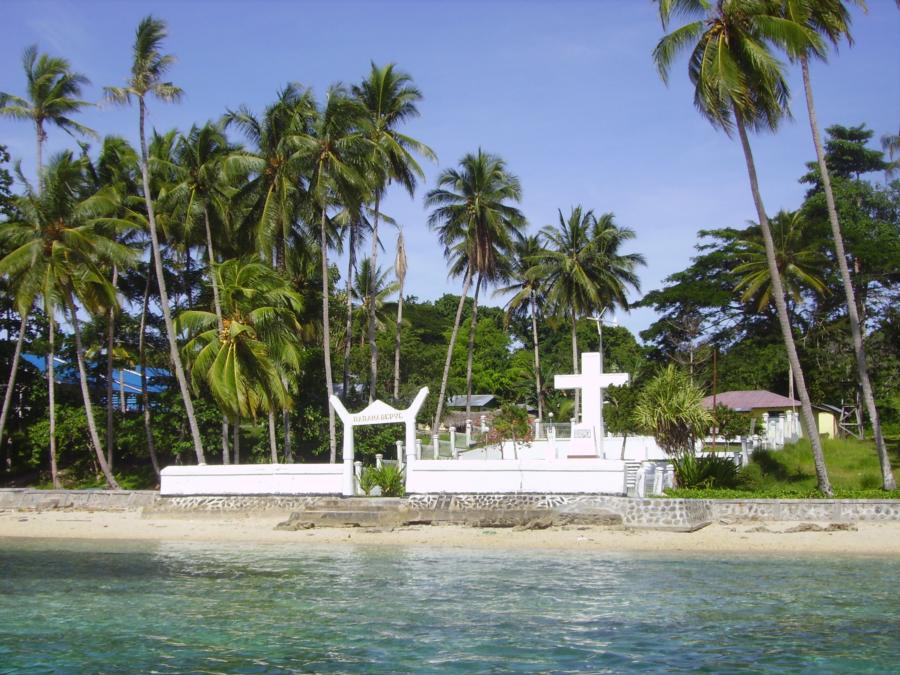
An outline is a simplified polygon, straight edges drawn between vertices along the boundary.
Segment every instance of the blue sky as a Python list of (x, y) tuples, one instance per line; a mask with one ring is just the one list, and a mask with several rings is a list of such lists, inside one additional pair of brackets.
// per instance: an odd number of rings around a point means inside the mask
[[(167, 21), (171, 32), (165, 48), (179, 58), (170, 77), (187, 92), (180, 105), (151, 104), (149, 123), (161, 131), (211, 119), (243, 103), (260, 112), (284, 83), (296, 80), (322, 94), (332, 82), (354, 83), (363, 77), (370, 64), (392, 61), (411, 74), (424, 94), (420, 116), (406, 130), (435, 149), (440, 162), (425, 167), (427, 176), (413, 200), (398, 189), (388, 195), (383, 208), (404, 227), (409, 257), (408, 293), (431, 300), (446, 292), (459, 292), (460, 282), (449, 278), (434, 234), (427, 229), (422, 197), (440, 171), (479, 147), (504, 157), (523, 183), (523, 209), (534, 231), (557, 220), (557, 209), (580, 203), (599, 212), (614, 211), (618, 222), (638, 232), (631, 249), (644, 253), (649, 265), (640, 271), (644, 292), (659, 287), (664, 277), (687, 266), (699, 229), (740, 225), (755, 216), (740, 147), (695, 113), (684, 61), (675, 66), (668, 88), (660, 82), (649, 55), (662, 33), (650, 0), (544, 1), (247, 2), (201, 1), (165, 2), (6, 0), (3, 11), (4, 40), (0, 41), (0, 90), (22, 95), (21, 51), (29, 44), (69, 60), (92, 80), (85, 97), (99, 102), (103, 85), (121, 84), (128, 74), (134, 28), (149, 12)], [(821, 125), (867, 123), (878, 134), (897, 132), (900, 113), (900, 15), (893, 0), (869, 0), (869, 14), (854, 12), (854, 47), (845, 46), (825, 64), (813, 64), (812, 77)], [(786, 122), (778, 134), (752, 138), (767, 211), (798, 207), (805, 188), (796, 181), (813, 153), (798, 71), (791, 68), (795, 120)], [(116, 133), (136, 141), (136, 110), (103, 106), (83, 114), (81, 121), (103, 133)], [(1, 120), (0, 138), (29, 176), (34, 167), (34, 134), (28, 124)], [(651, 310), (636, 310), (618, 319), (637, 333), (655, 319)], [(51, 128), (48, 152), (75, 146), (66, 134)], [(393, 261), (395, 232), (384, 232), (386, 265)]]

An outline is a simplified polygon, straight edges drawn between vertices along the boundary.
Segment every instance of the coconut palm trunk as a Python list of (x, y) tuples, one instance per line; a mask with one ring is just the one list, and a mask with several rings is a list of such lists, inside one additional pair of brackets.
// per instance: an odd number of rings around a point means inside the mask
[(841, 277), (845, 293), (852, 340), (856, 361), (858, 378), (866, 408), (872, 425), (876, 448), (882, 472), (883, 489), (894, 490), (896, 486), (885, 444), (868, 370), (867, 359), (857, 304), (844, 246), (843, 238), (837, 213), (823, 146), (819, 130), (810, 77), (808, 58), (804, 55), (801, 59), (801, 68), (810, 124), (836, 252)]
[(232, 421), (232, 444), (234, 463), (235, 465), (240, 464), (240, 417), (235, 417)]
[(539, 346), (537, 323), (535, 294), (532, 289), (529, 298), (531, 317), (534, 358), (536, 393), (537, 397), (538, 417), (539, 421), (543, 419), (542, 389), (540, 363)]
[(399, 281), (398, 304), (395, 337), (393, 396), (395, 401), (399, 399), (400, 375), (400, 362), (401, 332), (403, 308), (403, 295), (407, 264), (403, 236), (401, 231), (398, 237), (396, 262), (395, 263), (395, 271)]
[(0, 447), (3, 447), (3, 438), (12, 401), (14, 390), (18, 366), (21, 358), (25, 334), (27, 327), (28, 314), (27, 312), (22, 315), (20, 325), (19, 335), (17, 339), (12, 362), (10, 374), (4, 396), (2, 412), (0, 412)]
[(149, 298), (152, 279), (152, 272), (148, 265), (147, 278), (142, 303), (142, 309), (139, 330), (138, 356), (140, 365), (141, 397), (141, 404), (144, 430), (147, 446), (154, 472), (159, 478), (160, 468), (155, 448), (152, 429), (151, 411), (149, 399), (147, 380), (146, 347), (146, 325), (149, 308)]
[(466, 273), (461, 296), (459, 301), (444, 367), (442, 377), (436, 412), (434, 422), (432, 429), (435, 431), (439, 429), (443, 408), (450, 368), (453, 352), (459, 329), (464, 305), (473, 275), (471, 266)]
[(332, 374), (330, 341), (329, 290), (328, 264), (326, 222), (326, 214), (324, 206), (321, 211), (320, 233), (321, 237), (321, 261), (322, 289), (323, 341), (326, 388), (328, 398), (329, 438), (330, 463), (336, 463), (336, 430), (335, 413), (330, 399), (334, 392)]
[[(109, 467), (113, 469), (114, 439), (114, 415), (113, 392), (114, 387), (113, 378), (113, 357), (115, 333), (115, 308), (110, 308), (107, 313), (107, 352), (106, 375), (106, 443), (107, 463)], [(111, 283), (114, 290), (117, 286), (118, 278), (118, 268), (114, 264)]]
[(812, 449), (819, 490), (827, 497), (833, 496), (815, 419), (812, 410), (811, 403), (794, 341), (786, 306), (784, 292), (776, 260), (774, 243), (759, 188), (755, 165), (743, 118), (736, 105), (734, 106), (735, 120), (746, 162), (753, 200), (756, 208), (765, 247), (767, 260), (772, 284), (772, 294), (787, 352), (788, 360), (795, 377), (797, 391), (801, 401), (801, 420)]
[(56, 418), (55, 399), (55, 323), (52, 314), (52, 310), (47, 309), (49, 326), (48, 331), (49, 342), (48, 365), (49, 433), (49, 443), (52, 485), (56, 488), (60, 487), (57, 468)]
[(477, 318), (479, 294), (483, 279), (479, 273), (475, 288), (473, 307), (469, 330), (467, 350), (466, 391), (466, 416), (468, 417), (471, 413), (472, 383), (472, 373), (475, 335), (477, 328)]
[(79, 372), (79, 378), (90, 437), (100, 466), (110, 489), (121, 489), (114, 477), (106, 460), (99, 437), (93, 413), (93, 408), (87, 382), (87, 378), (81, 334), (80, 324), (74, 302), (70, 294), (67, 294), (66, 301), (75, 338), (76, 346), (76, 354)]
[(292, 438), (290, 416), (289, 411), (285, 409), (282, 411), (284, 432), (284, 457), (286, 463), (293, 463)]
[(273, 464), (278, 464), (278, 450), (277, 446), (276, 423), (274, 410), (269, 410), (267, 415), (268, 419), (268, 427), (271, 462)]
[(143, 97), (139, 97), (139, 130), (141, 150), (141, 173), (151, 239), (153, 260), (160, 294), (160, 303), (166, 330), (171, 359), (187, 415), (193, 443), (198, 463), (205, 464), (201, 437), (176, 339), (175, 327), (172, 320), (165, 280), (163, 274), (163, 267), (148, 174), (148, 158), (145, 134), (145, 103)]
[[(573, 368), (573, 374), (579, 374), (579, 365), (577, 339), (577, 318), (574, 310), (571, 316), (572, 320), (571, 329), (571, 337)], [(573, 418), (576, 422), (580, 420), (579, 411), (580, 413), (580, 390), (576, 387), (574, 395), (574, 409)]]
[[(206, 240), (207, 249), (208, 267), (213, 294), (214, 308), (217, 320), (217, 326), (220, 333), (224, 330), (224, 324), (222, 316), (221, 302), (219, 293), (218, 282), (214, 267), (216, 262), (213, 243), (211, 228), (208, 211), (208, 209), (205, 205), (203, 210)], [(223, 464), (229, 464), (229, 447), (228, 443), (229, 429), (228, 420), (227, 416), (223, 415), (221, 425), (221, 437)]]
[(370, 350), (369, 396), (370, 405), (376, 398), (378, 355), (376, 339), (376, 313), (375, 290), (377, 273), (378, 234), (378, 229), (380, 214), (380, 191), (376, 190), (375, 195), (374, 213), (372, 233), (372, 244), (370, 258), (370, 271), (368, 289), (369, 306), (368, 311), (368, 339)]
[(352, 300), (352, 288), (353, 272), (356, 260), (356, 228), (351, 226), (349, 231), (348, 252), (348, 260), (346, 284), (346, 311), (344, 353), (342, 382), (343, 386), (343, 395), (346, 401), (349, 394), (349, 389), (350, 385), (349, 378), (350, 361), (352, 338), (352, 313), (353, 309)]

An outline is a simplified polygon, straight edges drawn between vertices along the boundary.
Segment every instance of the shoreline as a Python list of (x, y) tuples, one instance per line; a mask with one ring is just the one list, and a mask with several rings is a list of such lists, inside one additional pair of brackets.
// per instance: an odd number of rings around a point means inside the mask
[(778, 522), (721, 520), (694, 532), (640, 530), (601, 526), (567, 526), (530, 530), (515, 528), (487, 528), (456, 525), (418, 525), (403, 527), (320, 527), (296, 530), (277, 530), (274, 526), (287, 520), (286, 514), (239, 514), (201, 517), (143, 514), (139, 511), (97, 511), (52, 510), (48, 511), (0, 511), (0, 547), (6, 539), (50, 539), (67, 540), (273, 544), (307, 546), (330, 545), (425, 547), (455, 549), (562, 551), (687, 553), (838, 554), (881, 556), (900, 556), (900, 522), (862, 522), (830, 525), (828, 521), (792, 521)]

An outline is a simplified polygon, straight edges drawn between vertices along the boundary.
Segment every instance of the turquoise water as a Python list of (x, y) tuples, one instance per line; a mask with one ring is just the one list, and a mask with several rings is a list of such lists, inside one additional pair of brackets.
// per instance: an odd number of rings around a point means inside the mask
[(412, 548), (324, 548), (167, 543), (27, 542), (0, 539), (0, 672), (368, 672), (620, 672), (624, 670), (732, 672), (745, 670), (882, 672), (900, 669), (900, 559), (799, 557), (730, 557), (667, 555), (497, 552)]

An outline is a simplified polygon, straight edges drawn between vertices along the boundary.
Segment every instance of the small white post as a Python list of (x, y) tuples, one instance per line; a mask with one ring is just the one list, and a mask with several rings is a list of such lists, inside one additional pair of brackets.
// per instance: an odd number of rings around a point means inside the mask
[(375, 456), (376, 460), (376, 468), (380, 470), (383, 466), (383, 454), (379, 453), (378, 452)]
[(398, 468), (402, 468), (404, 464), (404, 446), (403, 441), (399, 440), (395, 442), (397, 455)]
[(483, 433), (487, 433), (488, 429), (486, 421), (486, 416), (481, 414), (480, 419), (480, 424), (481, 432)]
[(353, 494), (355, 495), (359, 493), (359, 487), (361, 479), (362, 469), (362, 462), (358, 460), (353, 462), (354, 472), (354, 487)]
[(539, 441), (541, 434), (541, 418), (536, 418), (534, 422), (534, 439)]
[(440, 437), (439, 433), (434, 433), (432, 436), (433, 451), (435, 460), (439, 459)]
[(416, 439), (415, 444), (415, 454), (414, 458), (417, 460), (420, 460), (422, 455), (422, 444), (420, 439)]
[(450, 447), (451, 455), (454, 459), (458, 459), (458, 450), (456, 446), (456, 428), (451, 426), (449, 431), (450, 441)]
[(465, 443), (467, 449), (472, 446), (472, 420), (467, 418), (465, 425)]

